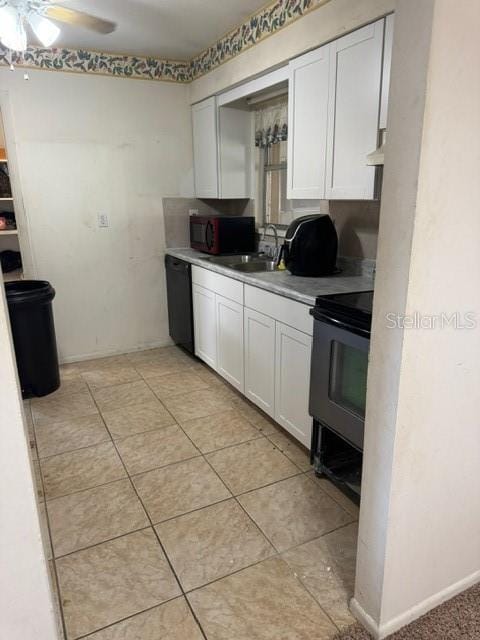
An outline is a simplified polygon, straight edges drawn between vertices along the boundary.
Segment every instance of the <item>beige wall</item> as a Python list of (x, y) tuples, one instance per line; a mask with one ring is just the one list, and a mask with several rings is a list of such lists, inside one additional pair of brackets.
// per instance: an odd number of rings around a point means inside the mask
[(258, 75), (271, 68), (282, 64), (306, 51), (344, 34), (394, 10), (395, 0), (332, 0), (328, 4), (314, 11), (251, 48), (190, 84), (190, 99), (193, 103), (224, 90), (232, 85), (240, 83), (253, 76)]
[[(163, 258), (165, 248), (162, 197), (193, 194), (190, 110), (187, 86), (161, 83), (37, 71), (29, 71), (30, 81), (23, 81), (23, 72), (0, 69), (0, 85), (7, 94), (13, 116), (10, 134), (15, 143), (20, 183), (33, 253), (33, 266), (28, 275), (50, 280), (58, 293), (54, 305), (60, 358), (70, 360), (169, 343)], [(106, 212), (110, 223), (109, 228), (98, 228), (97, 215)]]
[[(382, 638), (480, 579), (480, 510), (478, 396), (480, 385), (480, 288), (480, 254), (477, 241), (480, 235), (478, 163), (480, 155), (480, 78), (477, 72), (480, 56), (478, 33), (480, 5), (476, 0), (422, 0), (399, 0), (397, 6), (389, 120), (389, 138), (386, 156), (367, 403), (366, 440), (354, 610)], [(459, 313), (462, 320), (467, 312), (475, 312), (477, 328), (389, 329), (387, 313), (410, 314), (417, 312), (425, 316)]]

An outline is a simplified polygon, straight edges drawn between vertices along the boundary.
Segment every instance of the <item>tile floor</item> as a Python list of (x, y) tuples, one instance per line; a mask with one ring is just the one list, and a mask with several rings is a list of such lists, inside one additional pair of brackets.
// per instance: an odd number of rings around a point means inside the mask
[(310, 467), (307, 453), (268, 418), (203, 365), (173, 346), (165, 348), (62, 366), (62, 388), (50, 396), (25, 402), (46, 544), (62, 630), (68, 640), (87, 638), (94, 640), (275, 640), (326, 640), (353, 621), (347, 605), (353, 589), (358, 508), (326, 480), (316, 478)]

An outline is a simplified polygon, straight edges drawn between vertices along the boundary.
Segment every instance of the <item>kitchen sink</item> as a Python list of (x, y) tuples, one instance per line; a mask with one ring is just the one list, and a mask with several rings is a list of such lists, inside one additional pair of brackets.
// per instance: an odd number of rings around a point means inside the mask
[(256, 254), (242, 254), (244, 255), (235, 254), (233, 255), (229, 255), (213, 256), (205, 257), (205, 261), (206, 260), (215, 264), (219, 264), (223, 266), (229, 266), (233, 264), (246, 263), (254, 261), (260, 261), (264, 259), (262, 255)]
[(258, 272), (273, 272), (276, 268), (276, 261), (267, 258), (261, 255), (255, 254), (246, 254), (242, 255), (212, 256), (204, 259), (214, 264), (216, 264), (238, 271), (251, 273)]
[(231, 268), (238, 271), (250, 273), (255, 272), (272, 272), (276, 270), (276, 261), (268, 260), (259, 260), (257, 261), (251, 261), (232, 265)]

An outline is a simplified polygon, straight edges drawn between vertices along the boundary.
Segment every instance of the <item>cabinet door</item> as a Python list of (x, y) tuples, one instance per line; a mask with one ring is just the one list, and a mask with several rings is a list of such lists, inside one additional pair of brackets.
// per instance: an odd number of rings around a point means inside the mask
[(245, 344), (245, 395), (265, 412), (274, 419), (275, 366), (275, 321), (267, 316), (251, 309), (245, 308), (244, 312)]
[(311, 443), (312, 419), (309, 414), (310, 367), (312, 340), (310, 336), (277, 321), (276, 326), (276, 374), (275, 397), (275, 420), (304, 445), (309, 448)]
[(325, 194), (327, 129), (330, 45), (329, 44), (289, 62), (289, 120), (287, 174), (287, 199), (323, 199)]
[(218, 198), (218, 166), (217, 121), (216, 98), (212, 97), (192, 106), (193, 147), (194, 165), (195, 195), (202, 198)]
[(220, 107), (218, 111), (219, 123), (219, 174), (220, 178), (219, 191), (219, 197), (235, 199), (242, 198), (252, 198), (251, 179), (254, 139), (253, 116), (252, 112), (229, 107)]
[(221, 375), (233, 386), (242, 392), (244, 389), (244, 347), (243, 324), (243, 307), (242, 305), (222, 297), (216, 294), (217, 351), (217, 372)]
[(358, 30), (331, 43), (328, 131), (326, 199), (372, 199), (374, 195), (375, 168), (366, 164), (366, 156), (377, 147), (378, 137), (384, 19)]
[(216, 322), (216, 313), (215, 294), (207, 289), (194, 284), (192, 288), (194, 324), (195, 350), (196, 355), (214, 369), (217, 369)]

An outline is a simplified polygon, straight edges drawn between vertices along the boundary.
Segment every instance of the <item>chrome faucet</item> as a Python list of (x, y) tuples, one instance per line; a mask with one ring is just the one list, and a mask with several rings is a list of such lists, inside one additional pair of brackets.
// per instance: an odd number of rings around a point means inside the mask
[(264, 228), (264, 230), (262, 240), (264, 242), (266, 238), (266, 233), (269, 228), (273, 229), (275, 241), (275, 252), (273, 256), (270, 256), (277, 260), (278, 254), (278, 233), (275, 225), (271, 223), (268, 223)]

